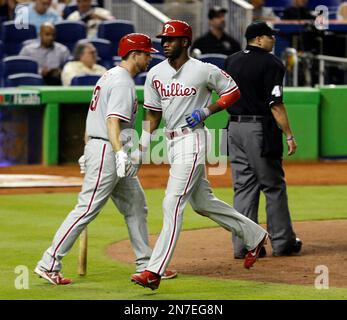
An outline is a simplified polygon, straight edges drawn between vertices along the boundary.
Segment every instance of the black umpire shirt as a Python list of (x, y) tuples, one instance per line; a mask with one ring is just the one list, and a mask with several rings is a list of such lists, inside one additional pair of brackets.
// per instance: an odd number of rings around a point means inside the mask
[(198, 48), (202, 54), (212, 53), (216, 53), (220, 54), (229, 55), (241, 50), (240, 44), (234, 39), (224, 32), (223, 36), (219, 39), (210, 32), (206, 33), (206, 34), (194, 41), (191, 50)]
[(226, 110), (232, 115), (267, 115), (271, 114), (271, 105), (279, 103), (283, 103), (283, 81), (285, 68), (281, 60), (272, 54), (258, 47), (248, 45), (245, 50), (236, 53), (228, 57), (225, 64), (225, 71), (229, 73), (238, 85), (242, 97)]

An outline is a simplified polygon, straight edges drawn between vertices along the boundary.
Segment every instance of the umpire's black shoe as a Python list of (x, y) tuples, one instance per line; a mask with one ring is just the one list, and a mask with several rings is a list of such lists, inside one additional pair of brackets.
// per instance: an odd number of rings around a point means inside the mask
[(289, 256), (299, 254), (302, 248), (302, 241), (298, 238), (296, 238), (295, 241), (290, 247), (285, 250), (281, 252), (273, 252), (273, 256)]
[(302, 241), (298, 238), (296, 238), (295, 242), (292, 248), (292, 252), (295, 253), (299, 253), (301, 251), (302, 247)]

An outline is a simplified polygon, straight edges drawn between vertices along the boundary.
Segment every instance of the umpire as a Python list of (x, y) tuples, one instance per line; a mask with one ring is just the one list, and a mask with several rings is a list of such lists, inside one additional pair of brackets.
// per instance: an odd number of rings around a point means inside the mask
[[(230, 56), (226, 61), (225, 70), (231, 75), (238, 85), (241, 92), (241, 98), (229, 108), (228, 145), (234, 184), (234, 208), (254, 221), (258, 223), (258, 211), (260, 191), (264, 192), (266, 199), (267, 227), (271, 238), (274, 256), (290, 255), (300, 252), (302, 243), (293, 230), (288, 205), (286, 186), (282, 164), (283, 145), (282, 140), (282, 131), (285, 135), (288, 148), (288, 154), (291, 155), (295, 153), (297, 146), (290, 127), (285, 107), (283, 103), (283, 89), (282, 85), (285, 69), (281, 61), (271, 53), (275, 42), (274, 36), (277, 32), (264, 22), (254, 22), (247, 27), (245, 36), (247, 40), (247, 45), (246, 49)], [(235, 258), (244, 258), (246, 250), (242, 241), (238, 237), (233, 237)], [(266, 252), (264, 247), (260, 256), (265, 256)]]

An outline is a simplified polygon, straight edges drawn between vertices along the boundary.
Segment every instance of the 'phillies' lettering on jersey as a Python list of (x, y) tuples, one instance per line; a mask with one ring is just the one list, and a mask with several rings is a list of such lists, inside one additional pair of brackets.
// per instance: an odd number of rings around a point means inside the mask
[(183, 83), (177, 82), (173, 82), (168, 84), (164, 84), (159, 80), (155, 80), (154, 79), (153, 84), (155, 88), (159, 93), (162, 97), (182, 96), (186, 96), (187, 97), (196, 95), (197, 91), (198, 90), (194, 87), (185, 86)]
[(231, 76), (230, 76), (214, 65), (197, 60), (198, 59), (190, 58), (182, 66), (179, 70), (175, 70), (169, 63), (167, 59), (153, 67), (148, 72), (145, 84), (144, 99), (144, 108), (150, 109), (157, 112), (162, 112), (162, 117), (167, 129), (172, 130), (186, 125), (185, 117), (195, 109), (207, 107), (211, 102), (212, 91), (216, 91), (219, 96), (232, 92), (231, 90), (237, 90), (237, 86)]

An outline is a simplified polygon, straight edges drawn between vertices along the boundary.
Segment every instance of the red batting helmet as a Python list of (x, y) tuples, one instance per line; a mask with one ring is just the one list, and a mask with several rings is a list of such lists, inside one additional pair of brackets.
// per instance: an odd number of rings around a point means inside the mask
[(177, 20), (172, 20), (170, 21), (169, 21), (163, 25), (162, 33), (158, 35), (157, 34), (157, 38), (168, 37), (185, 37), (189, 38), (190, 41), (192, 41), (192, 30), (191, 26), (187, 23), (183, 21)]
[(118, 54), (121, 58), (122, 57), (126, 56), (130, 51), (142, 51), (151, 53), (155, 53), (159, 52), (159, 51), (152, 47), (152, 43), (150, 37), (144, 34), (138, 33), (132, 33), (124, 36), (120, 39), (118, 49)]

